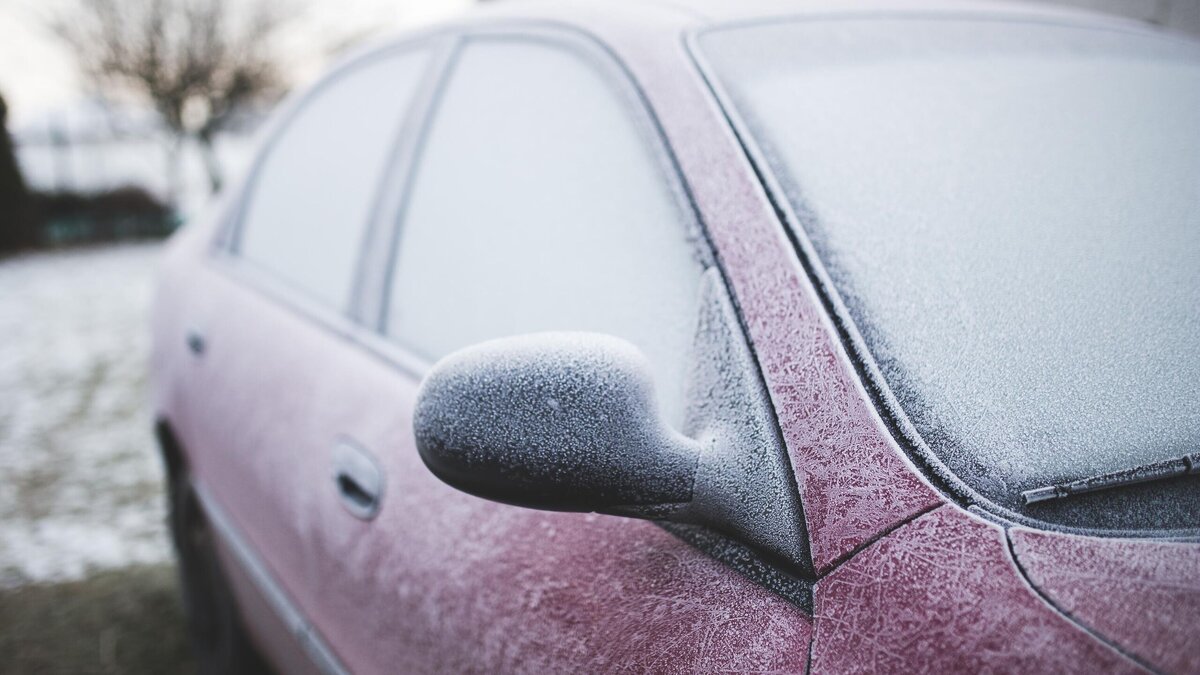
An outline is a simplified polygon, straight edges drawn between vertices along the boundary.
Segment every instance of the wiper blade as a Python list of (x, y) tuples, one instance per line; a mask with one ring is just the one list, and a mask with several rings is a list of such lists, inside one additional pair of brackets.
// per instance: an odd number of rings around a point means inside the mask
[(1022, 496), (1026, 506), (1040, 502), (1067, 498), (1075, 495), (1192, 474), (1200, 474), (1200, 453), (1192, 453), (1181, 457), (1147, 464), (1065, 483), (1023, 491)]

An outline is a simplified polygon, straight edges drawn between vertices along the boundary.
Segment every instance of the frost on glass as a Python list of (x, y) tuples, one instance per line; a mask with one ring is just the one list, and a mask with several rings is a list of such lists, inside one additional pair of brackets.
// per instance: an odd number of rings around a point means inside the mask
[(683, 382), (694, 328), (701, 266), (691, 240), (693, 224), (680, 208), (650, 141), (637, 125), (623, 95), (589, 64), (565, 51), (548, 46), (497, 42), (468, 46), (458, 62), (432, 123), (404, 217), (390, 300), (388, 333), (429, 360), (492, 338), (544, 331), (586, 331), (615, 335), (631, 342), (647, 355), (665, 414), (677, 426), (683, 416)]
[(239, 249), (241, 256), (325, 304), (341, 309), (349, 298), (354, 269), (377, 188), (409, 102), (423, 72), (428, 57), (422, 52), (378, 57), (340, 73), (316, 89), (268, 149), (251, 190), (242, 223)]
[(759, 141), (891, 390), (930, 447), (948, 467), (994, 501), (1016, 508), (1020, 490), (1190, 453), (1200, 446), (1200, 98), (1200, 51), (1193, 44), (1140, 34), (1046, 26), (898, 21), (800, 23), (712, 33), (703, 45)]

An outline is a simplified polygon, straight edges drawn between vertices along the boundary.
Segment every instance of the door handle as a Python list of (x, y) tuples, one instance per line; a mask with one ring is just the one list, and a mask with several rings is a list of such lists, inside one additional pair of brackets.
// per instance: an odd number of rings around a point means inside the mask
[(354, 443), (343, 440), (336, 444), (333, 455), (333, 470), (332, 474), (338, 496), (342, 504), (353, 516), (365, 520), (369, 520), (375, 517), (379, 510), (384, 490), (384, 474), (372, 456)]
[(206, 341), (204, 335), (197, 330), (191, 329), (186, 333), (185, 341), (188, 348), (194, 356), (202, 356), (206, 348)]

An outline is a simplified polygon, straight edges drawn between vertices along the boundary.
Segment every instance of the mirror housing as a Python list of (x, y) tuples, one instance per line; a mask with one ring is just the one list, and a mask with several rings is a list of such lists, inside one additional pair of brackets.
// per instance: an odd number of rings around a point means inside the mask
[(611, 336), (586, 333), (543, 333), (489, 341), (461, 350), (440, 361), (427, 376), (419, 392), (414, 417), (417, 446), (424, 463), (441, 480), (470, 494), (504, 503), (547, 510), (596, 512), (661, 519), (691, 503), (701, 445), (670, 428), (659, 414), (648, 362), (632, 344)]

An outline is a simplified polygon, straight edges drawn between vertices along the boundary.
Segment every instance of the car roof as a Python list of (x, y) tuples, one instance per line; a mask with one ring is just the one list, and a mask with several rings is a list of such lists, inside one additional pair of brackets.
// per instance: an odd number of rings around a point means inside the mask
[(1147, 27), (1145, 23), (1088, 10), (1040, 3), (999, 0), (494, 0), (476, 5), (467, 15), (475, 18), (552, 19), (585, 28), (603, 27), (610, 30), (623, 24), (644, 28), (648, 20), (663, 30), (681, 30), (719, 24), (751, 22), (775, 18), (832, 15), (893, 16), (898, 14), (976, 16), (1000, 15), (1033, 19), (1051, 19)]

